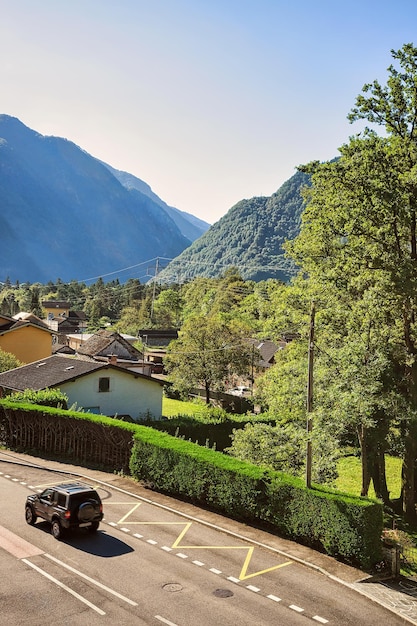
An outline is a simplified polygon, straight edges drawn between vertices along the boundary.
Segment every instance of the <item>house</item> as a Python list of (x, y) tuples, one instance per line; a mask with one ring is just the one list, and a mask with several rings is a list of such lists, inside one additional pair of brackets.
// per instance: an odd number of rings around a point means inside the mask
[(84, 342), (80, 343), (77, 349), (78, 354), (95, 358), (116, 356), (120, 359), (135, 361), (143, 358), (143, 354), (130, 343), (130, 342), (117, 332), (106, 330), (100, 330), (93, 334)]
[(12, 354), (23, 363), (29, 363), (52, 355), (52, 341), (53, 333), (44, 322), (34, 315), (30, 313), (21, 313), (13, 317), (0, 315), (0, 349)]
[(111, 416), (117, 415), (122, 416), (128, 415), (135, 420), (151, 415), (155, 419), (160, 419), (162, 415), (162, 398), (163, 382), (137, 372), (109, 363), (78, 359), (72, 357), (55, 355), (0, 374), (0, 395), (6, 395), (11, 392), (28, 389), (39, 390), (47, 388), (58, 388), (68, 396), (68, 406), (76, 405), (89, 412)]
[(68, 317), (70, 308), (70, 303), (66, 301), (42, 301), (42, 308), (48, 313), (48, 318), (52, 319), (57, 316), (63, 315)]
[(166, 347), (173, 340), (178, 339), (178, 331), (175, 329), (167, 329), (163, 330), (157, 329), (141, 329), (138, 333), (141, 340), (145, 347), (153, 346), (154, 347)]
[(286, 344), (285, 340), (277, 343), (270, 340), (265, 340), (251, 339), (250, 343), (257, 352), (258, 357), (257, 361), (255, 365), (257, 370), (263, 370), (267, 369), (275, 363), (275, 355), (277, 351), (284, 348)]
[(86, 314), (82, 311), (74, 311), (70, 310), (70, 303), (65, 301), (43, 301), (42, 306), (47, 314), (47, 318), (45, 321), (52, 330), (61, 334), (76, 333), (81, 333), (85, 331), (87, 327), (87, 319)]

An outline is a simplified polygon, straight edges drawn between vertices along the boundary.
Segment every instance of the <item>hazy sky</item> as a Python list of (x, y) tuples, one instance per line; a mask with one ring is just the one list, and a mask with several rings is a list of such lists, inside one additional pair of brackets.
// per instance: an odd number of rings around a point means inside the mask
[(258, 195), (270, 195), (293, 174), (296, 166), (314, 159), (325, 160), (335, 157), (338, 147), (361, 128), (345, 119), (364, 83), (377, 78), (385, 83), (386, 69), (392, 60), (390, 51), (410, 42), (417, 44), (417, 0), (293, 0), (0, 0), (0, 113), (10, 114), (41, 134), (65, 137), (117, 169), (125, 170), (147, 182), (158, 195), (169, 204), (213, 224), (239, 200)]

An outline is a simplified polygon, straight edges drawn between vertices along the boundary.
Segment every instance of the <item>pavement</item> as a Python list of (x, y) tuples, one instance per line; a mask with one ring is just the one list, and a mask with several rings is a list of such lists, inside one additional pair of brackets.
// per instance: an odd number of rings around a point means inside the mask
[(268, 532), (179, 500), (151, 490), (145, 487), (131, 478), (74, 465), (4, 450), (0, 450), (0, 460), (37, 466), (61, 473), (65, 473), (108, 486), (160, 506), (165, 507), (193, 521), (216, 527), (229, 534), (276, 552), (289, 559), (300, 563), (319, 572), (367, 597), (402, 618), (404, 622), (417, 625), (417, 581), (402, 577), (397, 580), (387, 578), (382, 575), (373, 576), (361, 570), (340, 562), (333, 558), (310, 548)]

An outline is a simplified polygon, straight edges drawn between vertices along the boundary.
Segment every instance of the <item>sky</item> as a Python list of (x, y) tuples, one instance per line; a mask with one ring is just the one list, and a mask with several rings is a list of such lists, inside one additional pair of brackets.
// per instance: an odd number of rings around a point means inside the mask
[(410, 42), (417, 45), (417, 2), (413, 0), (352, 0), (345, 2), (327, 0), (116, 0), (0, 0), (0, 113), (12, 115), (38, 133), (68, 138), (93, 156), (148, 183), (162, 200), (211, 224), (219, 220), (240, 199), (270, 195), (294, 174), (296, 166), (314, 160), (329, 160), (338, 154), (338, 148), (364, 126), (348, 123), (347, 116), (364, 84), (377, 79), (384, 83), (392, 60), (390, 51)]

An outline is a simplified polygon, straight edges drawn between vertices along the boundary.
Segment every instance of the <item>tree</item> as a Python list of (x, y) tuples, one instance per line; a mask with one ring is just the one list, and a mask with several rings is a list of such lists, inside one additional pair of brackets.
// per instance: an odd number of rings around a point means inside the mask
[(154, 303), (153, 310), (153, 325), (162, 328), (178, 328), (180, 325), (182, 314), (183, 301), (180, 294), (177, 290), (171, 289), (164, 289), (158, 296)]
[(4, 372), (18, 367), (23, 364), (12, 354), (4, 351), (0, 349), (0, 372)]
[(296, 476), (300, 474), (304, 465), (305, 431), (297, 425), (289, 423), (282, 426), (273, 426), (262, 423), (248, 424), (242, 429), (234, 429), (232, 436), (232, 446), (225, 450), (230, 455), (253, 464), (288, 473)]
[(241, 332), (237, 328), (233, 328), (218, 317), (193, 316), (187, 320), (179, 333), (179, 339), (171, 342), (165, 362), (168, 371), (176, 387), (183, 390), (194, 386), (203, 385), (205, 390), (206, 403), (210, 403), (210, 393), (213, 389), (222, 387), (233, 374), (241, 375), (249, 373), (252, 355), (251, 348)]
[[(310, 281), (320, 293), (325, 305), (334, 313), (338, 297), (346, 306), (339, 343), (345, 349), (338, 352), (347, 360), (341, 375), (345, 382), (345, 397), (349, 396), (349, 384), (360, 379), (363, 387), (350, 400), (350, 411), (356, 415), (356, 423), (361, 433), (363, 463), (370, 465), (366, 452), (370, 450), (369, 443), (379, 430), (378, 444), (383, 452), (383, 439), (387, 434), (387, 420), (397, 418), (393, 408), (406, 400), (407, 407), (402, 425), (405, 434), (406, 450), (404, 462), (404, 510), (414, 516), (416, 497), (414, 479), (417, 439), (417, 339), (414, 322), (417, 311), (416, 219), (417, 178), (414, 174), (417, 161), (417, 146), (398, 137), (381, 138), (368, 131), (364, 137), (352, 138), (349, 143), (341, 148), (341, 159), (330, 163), (310, 165), (306, 170), (312, 175), (313, 185), (310, 191), (299, 237), (289, 247), (293, 257), (310, 277)], [(364, 490), (369, 479), (364, 466)], [(359, 351), (347, 350), (355, 341)], [(382, 484), (383, 497), (387, 491)]]
[[(403, 205), (408, 215), (408, 250), (404, 251), (402, 261), (406, 260), (409, 265), (415, 266), (417, 262), (417, 234), (416, 230), (417, 212), (417, 164), (416, 155), (417, 133), (417, 49), (410, 42), (397, 51), (391, 50), (392, 57), (399, 63), (400, 71), (392, 65), (388, 68), (389, 75), (386, 86), (381, 86), (376, 79), (373, 83), (364, 85), (363, 92), (371, 96), (360, 94), (350, 115), (350, 120), (366, 119), (373, 124), (382, 125), (389, 136), (401, 139), (403, 147), (403, 156), (407, 170), (403, 175), (403, 182), (407, 195), (406, 201)], [(415, 285), (415, 275), (409, 275), (409, 293), (403, 295), (402, 338), (408, 360), (404, 373), (407, 379), (407, 390), (413, 413), (408, 422), (403, 473), (403, 492), (404, 508), (408, 514), (415, 516), (417, 481), (417, 361), (417, 338), (415, 330), (416, 310)]]

